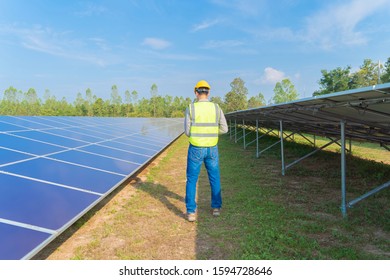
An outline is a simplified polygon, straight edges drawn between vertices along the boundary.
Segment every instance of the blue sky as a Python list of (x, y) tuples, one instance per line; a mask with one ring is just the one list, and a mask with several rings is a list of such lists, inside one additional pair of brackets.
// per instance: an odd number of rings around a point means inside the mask
[(131, 0), (101, 1), (0, 0), (0, 94), (10, 86), (26, 92), (32, 86), (42, 98), (46, 88), (59, 99), (63, 97), (72, 102), (79, 91), (84, 95), (88, 87), (94, 94), (105, 99), (110, 98), (111, 86), (116, 84), (122, 96), (126, 90), (137, 90), (140, 97), (150, 98), (150, 88), (154, 82), (160, 95), (193, 97), (193, 87), (198, 80), (206, 79), (212, 87), (211, 95), (223, 97), (230, 89), (230, 84), (236, 76), (242, 78), (249, 91), (248, 98), (262, 92), (268, 102), (272, 97), (275, 84), (283, 78), (289, 78), (297, 88), (301, 98), (310, 97), (315, 90), (319, 88), (318, 81), (321, 77), (321, 69), (331, 70), (337, 67), (351, 66), (353, 70), (358, 69), (366, 57), (384, 63), (390, 55), (390, 0), (384, 0), (277, 0), (196, 0)]

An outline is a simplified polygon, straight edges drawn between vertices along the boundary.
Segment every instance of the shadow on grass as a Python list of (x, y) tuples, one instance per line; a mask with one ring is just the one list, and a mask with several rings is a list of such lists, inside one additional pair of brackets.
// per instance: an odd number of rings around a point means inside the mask
[(185, 216), (183, 212), (176, 206), (170, 201), (170, 199), (174, 199), (184, 203), (184, 197), (183, 197), (176, 193), (171, 191), (165, 186), (160, 184), (156, 184), (149, 182), (143, 182), (138, 178), (136, 178), (137, 182), (135, 185), (135, 188), (141, 191), (145, 192), (155, 199), (160, 201), (166, 208), (176, 215), (180, 217), (185, 218)]

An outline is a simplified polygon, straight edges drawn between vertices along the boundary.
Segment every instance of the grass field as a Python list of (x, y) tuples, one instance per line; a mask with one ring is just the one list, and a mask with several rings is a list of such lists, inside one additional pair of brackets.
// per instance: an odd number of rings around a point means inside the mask
[[(223, 215), (217, 221), (206, 215), (199, 220), (198, 227), (199, 239), (212, 238), (225, 259), (390, 259), (390, 245), (389, 232), (390, 228), (389, 189), (385, 190), (359, 203), (353, 208), (348, 210), (348, 217), (343, 219), (340, 211), (341, 197), (340, 176), (340, 156), (337, 152), (340, 146), (334, 145), (287, 170), (285, 177), (281, 175), (280, 145), (271, 149), (256, 159), (255, 154), (255, 147), (249, 147), (244, 151), (242, 143), (235, 144), (229, 140), (229, 136), (225, 136), (219, 141), (224, 202)], [(390, 153), (382, 149), (373, 149), (362, 144), (354, 145), (352, 154), (347, 156), (347, 200), (354, 198), (373, 188), (390, 180), (390, 166), (381, 162), (390, 162)], [(286, 141), (285, 150), (287, 163), (312, 150), (310, 146)], [(206, 198), (209, 194), (206, 175), (203, 171), (199, 186), (205, 186), (199, 195)], [(199, 250), (198, 259), (214, 258), (213, 250)], [(261, 144), (264, 148), (277, 140), (274, 136), (261, 139)], [(294, 141), (301, 142), (298, 136)], [(375, 160), (362, 159), (361, 157), (370, 158)], [(320, 145), (323, 139), (316, 142)]]
[[(278, 145), (256, 158), (254, 144), (244, 150), (241, 142), (236, 144), (229, 139), (229, 135), (223, 135), (219, 143), (223, 204), (222, 215), (215, 219), (210, 213), (210, 190), (206, 173), (203, 167), (198, 183), (198, 220), (194, 223), (186, 222), (184, 201), (185, 191), (185, 168), (188, 139), (183, 135), (143, 171), (132, 179), (133, 183), (124, 185), (110, 195), (40, 253), (34, 259), (112, 259), (159, 260), (164, 259), (203, 260), (207, 259), (222, 260), (271, 259), (279, 260), (330, 259), (367, 260), (390, 259), (390, 190), (386, 189), (368, 198), (349, 209), (347, 219), (341, 216), (340, 157), (339, 146), (335, 145), (304, 160), (287, 171), (285, 176), (281, 175), (280, 145)], [(352, 154), (347, 155), (347, 200), (353, 199), (373, 188), (390, 180), (390, 152), (369, 145), (353, 144)], [(286, 141), (285, 146), (286, 164), (314, 149), (296, 137), (296, 143)], [(275, 137), (261, 138), (261, 148), (277, 141)], [(317, 139), (318, 146), (324, 140)]]

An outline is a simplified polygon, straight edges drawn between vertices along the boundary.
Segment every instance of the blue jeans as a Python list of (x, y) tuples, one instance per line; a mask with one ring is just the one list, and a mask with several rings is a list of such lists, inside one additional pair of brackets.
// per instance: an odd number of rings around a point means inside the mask
[(187, 164), (187, 169), (186, 196), (185, 201), (186, 203), (187, 213), (195, 213), (197, 205), (195, 200), (196, 196), (196, 185), (199, 175), (202, 164), (204, 162), (207, 172), (211, 188), (211, 208), (221, 208), (222, 204), (221, 191), (220, 176), (218, 146), (210, 147), (197, 147), (190, 144), (188, 149)]

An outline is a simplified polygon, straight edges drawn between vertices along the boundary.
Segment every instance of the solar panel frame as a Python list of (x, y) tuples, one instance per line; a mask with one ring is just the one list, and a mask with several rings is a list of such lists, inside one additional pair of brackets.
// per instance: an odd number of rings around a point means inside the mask
[[(239, 139), (243, 138), (244, 145), (246, 149), (245, 129), (249, 128), (256, 132), (256, 145), (256, 155), (258, 158), (260, 154), (279, 143), (281, 148), (282, 176), (287, 169), (330, 144), (340, 142), (341, 152), (341, 213), (346, 217), (346, 207), (350, 207), (364, 199), (390, 186), (390, 181), (371, 190), (347, 203), (346, 198), (346, 139), (378, 143), (382, 147), (389, 151), (390, 137), (390, 83), (378, 85), (307, 98), (285, 103), (232, 112), (225, 115), (230, 124), (230, 134), (232, 140), (232, 130), (234, 126), (234, 139), (237, 143), (237, 127), (241, 125), (242, 135)], [(286, 165), (284, 158), (284, 139), (296, 133), (305, 133), (322, 136), (329, 138), (331, 142)], [(258, 133), (261, 128), (269, 129), (267, 133), (273, 130), (279, 131), (279, 141), (259, 152), (259, 138)], [(289, 136), (285, 136), (285, 131), (292, 131)]]
[[(283, 125), (286, 130), (297, 130), (322, 136), (333, 136), (335, 132), (340, 130), (340, 121), (344, 121), (346, 125), (346, 137), (358, 140), (365, 140), (380, 143), (390, 143), (390, 83), (358, 89), (297, 100), (291, 102), (232, 112), (226, 114), (227, 121), (240, 121), (244, 120), (247, 125), (255, 125), (256, 119), (263, 127), (279, 128), (279, 122), (283, 120)], [(357, 127), (364, 135), (355, 132)]]

